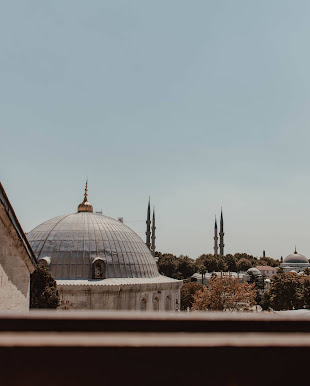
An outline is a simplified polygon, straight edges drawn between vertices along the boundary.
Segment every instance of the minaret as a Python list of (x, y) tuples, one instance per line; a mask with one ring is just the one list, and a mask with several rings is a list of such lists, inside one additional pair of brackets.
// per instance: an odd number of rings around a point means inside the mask
[(217, 256), (218, 254), (218, 235), (217, 220), (215, 215), (215, 219), (214, 236), (214, 255)]
[(224, 228), (223, 215), (222, 210), (221, 208), (221, 212), (220, 227), (220, 234), (219, 232), (220, 240), (220, 255), (224, 256), (224, 245), (225, 247), (224, 240)]
[(155, 233), (156, 228), (155, 223), (155, 208), (153, 208), (153, 212), (152, 225), (152, 234), (151, 238), (152, 242), (151, 247), (151, 251), (153, 255), (154, 257), (155, 255), (155, 248), (156, 250), (155, 241), (156, 238)]
[(146, 231), (146, 244), (149, 249), (151, 249), (151, 218), (150, 201), (150, 197), (149, 199), (147, 213), (147, 217), (146, 226), (147, 224)]

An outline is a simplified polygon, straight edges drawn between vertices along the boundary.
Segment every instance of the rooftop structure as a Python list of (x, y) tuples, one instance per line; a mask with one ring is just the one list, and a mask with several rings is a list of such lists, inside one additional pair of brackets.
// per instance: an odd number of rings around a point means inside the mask
[(292, 271), (292, 270), (298, 273), (299, 272), (303, 271), (305, 267), (310, 267), (309, 260), (303, 255), (298, 253), (295, 246), (295, 252), (291, 254), (284, 258), (283, 262), (279, 265), (285, 270), (283, 271)]

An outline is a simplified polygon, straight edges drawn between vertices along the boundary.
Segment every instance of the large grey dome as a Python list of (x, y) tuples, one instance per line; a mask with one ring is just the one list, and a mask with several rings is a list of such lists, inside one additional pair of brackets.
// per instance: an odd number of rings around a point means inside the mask
[(88, 211), (59, 216), (43, 223), (35, 228), (27, 234), (30, 244), (38, 259), (48, 257), (50, 263), (49, 270), (56, 279), (92, 279), (92, 264), (98, 257), (106, 263), (106, 278), (151, 278), (159, 275), (154, 258), (141, 238), (132, 230), (121, 222), (106, 216)]

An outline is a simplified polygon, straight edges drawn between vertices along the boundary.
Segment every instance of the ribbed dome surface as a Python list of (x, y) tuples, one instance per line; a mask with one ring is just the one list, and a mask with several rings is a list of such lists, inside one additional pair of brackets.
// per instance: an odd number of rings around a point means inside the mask
[(43, 223), (27, 234), (28, 239), (33, 250), (38, 258), (51, 257), (51, 264), (49, 269), (55, 279), (91, 279), (92, 265), (95, 258), (99, 257), (107, 261), (107, 278), (138, 278), (155, 277), (159, 275), (156, 264), (152, 255), (142, 239), (132, 230), (121, 222), (101, 214), (85, 212), (59, 216)]
[(289, 255), (284, 259), (283, 263), (308, 263), (308, 259), (303, 255), (300, 254), (296, 252), (294, 253)]

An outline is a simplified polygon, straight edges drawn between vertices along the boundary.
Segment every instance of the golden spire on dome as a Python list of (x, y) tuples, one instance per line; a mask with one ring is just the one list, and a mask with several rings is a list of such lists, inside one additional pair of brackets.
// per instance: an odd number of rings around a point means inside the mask
[(88, 195), (88, 180), (86, 180), (86, 184), (85, 188), (84, 199), (82, 203), (78, 205), (78, 212), (93, 212), (93, 208), (91, 204), (87, 201)]
[(86, 180), (86, 183), (84, 197), (84, 202), (88, 201), (87, 200), (87, 197), (88, 193), (87, 195), (88, 189), (88, 180)]

